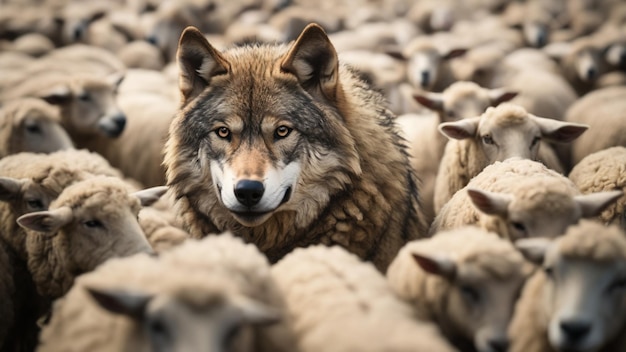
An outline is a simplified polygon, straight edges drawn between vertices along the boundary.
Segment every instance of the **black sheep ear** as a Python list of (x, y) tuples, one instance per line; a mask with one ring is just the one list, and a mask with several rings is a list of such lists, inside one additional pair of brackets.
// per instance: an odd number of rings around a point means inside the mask
[(87, 288), (87, 291), (100, 307), (112, 313), (124, 315), (140, 321), (144, 316), (146, 307), (153, 296), (148, 294), (118, 290), (107, 290), (103, 289)]
[(177, 56), (177, 60), (180, 71), (179, 80), (179, 87), (183, 96), (183, 106), (196, 97), (209, 85), (212, 77), (230, 72), (230, 64), (222, 55), (219, 51), (212, 46), (201, 32), (197, 28), (190, 26), (185, 29), (181, 35), (178, 46)]
[(295, 75), (300, 83), (307, 91), (316, 96), (332, 101), (336, 101), (338, 82), (338, 57), (335, 49), (322, 27), (316, 24), (309, 24), (302, 32), (283, 59), (280, 66), (283, 71)]

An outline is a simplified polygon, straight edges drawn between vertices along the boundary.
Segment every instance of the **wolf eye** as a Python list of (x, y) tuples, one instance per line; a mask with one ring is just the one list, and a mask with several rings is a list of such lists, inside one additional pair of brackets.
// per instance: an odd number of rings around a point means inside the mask
[(291, 132), (293, 129), (286, 126), (279, 126), (275, 131), (274, 136), (275, 134), (275, 138), (279, 139), (287, 137)]
[(231, 132), (228, 128), (224, 127), (221, 127), (215, 130), (215, 131), (218, 136), (223, 139), (229, 139), (231, 134)]
[(87, 227), (89, 228), (104, 227), (102, 223), (98, 220), (96, 219), (92, 219), (94, 220), (89, 220), (84, 222), (83, 224)]
[(482, 137), (482, 142), (485, 144), (489, 145), (493, 145), (495, 143), (490, 135), (485, 135), (483, 136)]

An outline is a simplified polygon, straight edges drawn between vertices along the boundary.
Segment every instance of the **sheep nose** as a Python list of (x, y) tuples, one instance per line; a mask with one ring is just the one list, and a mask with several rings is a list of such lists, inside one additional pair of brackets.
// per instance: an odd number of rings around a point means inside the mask
[(492, 351), (497, 352), (503, 352), (507, 351), (509, 344), (508, 340), (506, 339), (492, 339), (488, 341), (488, 344)]
[(591, 323), (584, 321), (568, 320), (570, 321), (563, 321), (559, 324), (561, 329), (569, 339), (574, 340), (579, 340), (583, 338), (588, 334), (591, 329)]
[(589, 68), (587, 71), (587, 78), (590, 82), (592, 80), (596, 77), (597, 73), (597, 70), (594, 68)]
[(155, 46), (157, 46), (157, 42), (158, 42), (156, 37), (151, 35), (151, 36), (146, 37), (145, 40), (149, 43)]
[(117, 128), (120, 132), (124, 130), (127, 120), (125, 115), (120, 113), (116, 115), (112, 118)]
[(79, 27), (74, 28), (73, 33), (73, 40), (75, 41), (79, 41), (82, 39), (83, 35), (83, 28), (79, 26)]
[(421, 84), (423, 88), (425, 88), (429, 86), (430, 80), (430, 72), (426, 71), (422, 71), (421, 74)]
[(247, 207), (251, 207), (259, 203), (263, 195), (264, 191), (264, 186), (262, 182), (251, 180), (240, 180), (236, 185), (234, 191), (235, 195), (239, 202)]

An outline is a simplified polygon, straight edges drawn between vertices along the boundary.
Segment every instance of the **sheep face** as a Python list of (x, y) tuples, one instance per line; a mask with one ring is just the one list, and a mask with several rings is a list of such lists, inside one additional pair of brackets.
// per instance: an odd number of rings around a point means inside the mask
[(591, 83), (595, 82), (602, 72), (600, 65), (601, 60), (602, 60), (600, 51), (593, 47), (587, 47), (583, 50), (579, 51), (575, 53), (574, 62), (575, 68), (578, 78), (582, 81), (587, 83)]
[(515, 97), (518, 93), (501, 89), (485, 89), (472, 82), (461, 81), (453, 84), (442, 93), (427, 92), (418, 93), (414, 95), (415, 100), (424, 106), (439, 113), (440, 122), (451, 122), (466, 118), (470, 118), (480, 116), (489, 106), (496, 106), (503, 102), (509, 101)]
[[(514, 268), (508, 268), (500, 272), (490, 269), (478, 260), (476, 264), (471, 261), (461, 263), (444, 255), (434, 256), (430, 255), (412, 254), (422, 269), (432, 274), (438, 275), (445, 279), (449, 286), (445, 299), (446, 311), (444, 316), (438, 319), (444, 332), (454, 331), (457, 338), (473, 341), (475, 348), (480, 352), (494, 352), (506, 350), (508, 345), (507, 327), (512, 316), (515, 303), (523, 285), (529, 273), (528, 267), (524, 266)], [(512, 266), (512, 262), (503, 261), (503, 266)]]
[(123, 79), (123, 75), (113, 74), (104, 81), (79, 80), (61, 84), (44, 93), (42, 99), (61, 107), (61, 120), (63, 125), (71, 134), (84, 135), (101, 135), (112, 138), (120, 136), (126, 126), (126, 118), (117, 105), (116, 99), (117, 88)]
[(73, 147), (72, 141), (66, 131), (62, 128), (58, 117), (52, 118), (44, 114), (43, 111), (31, 110), (20, 119), (10, 138), (10, 143), (9, 154), (14, 154), (20, 152), (49, 153), (59, 150), (68, 149)]
[[(526, 257), (542, 265), (544, 282), (539, 300), (542, 313), (547, 322), (547, 336), (553, 348), (560, 351), (599, 351), (613, 339), (624, 326), (626, 318), (623, 313), (626, 309), (626, 259), (623, 254), (609, 258), (593, 258), (563, 253), (558, 242), (540, 239), (520, 241), (516, 244)], [(615, 252), (625, 249), (622, 242), (620, 246), (608, 239)], [(595, 255), (604, 251), (596, 246)], [(602, 235), (599, 233), (586, 233), (587, 236)], [(594, 241), (582, 238), (577, 241)]]
[[(17, 221), (20, 226), (35, 231), (31, 236), (40, 236), (53, 237), (58, 245), (57, 249), (74, 272), (86, 272), (92, 270), (98, 265), (113, 257), (123, 257), (142, 252), (151, 253), (152, 250), (138, 223), (138, 214), (141, 204), (146, 205), (152, 203), (162, 194), (162, 187), (154, 188), (160, 190), (155, 194), (150, 192), (151, 189), (138, 192), (132, 195), (126, 194), (125, 185), (118, 180), (98, 177), (68, 186), (51, 206), (50, 210), (31, 213), (21, 216)], [(99, 186), (98, 182), (110, 182)], [(111, 184), (119, 183), (116, 187)]]
[(0, 201), (5, 201), (10, 203), (12, 212), (18, 216), (23, 214), (45, 210), (56, 196), (56, 193), (50, 191), (29, 179), (18, 179), (6, 177), (0, 177)]
[(510, 240), (515, 241), (522, 238), (537, 237), (553, 238), (563, 234), (569, 226), (577, 223), (579, 219), (597, 216), (623, 194), (619, 191), (603, 192), (572, 197), (568, 189), (559, 189), (563, 186), (555, 182), (546, 181), (542, 183), (535, 180), (529, 180), (526, 187), (520, 187), (527, 192), (517, 195), (496, 193), (470, 188), (467, 191), (472, 203), (480, 212), (497, 217), (500, 221), (500, 228), (494, 230)]
[(452, 139), (473, 139), (475, 144), (482, 153), (488, 164), (516, 157), (532, 160), (536, 160), (539, 149), (539, 143), (543, 138), (553, 142), (569, 142), (575, 139), (588, 128), (584, 125), (567, 123), (539, 117), (529, 114), (521, 107), (511, 104), (503, 104), (494, 108), (490, 108), (478, 118), (466, 119), (457, 122), (447, 123), (442, 123), (439, 127), (440, 132)]
[(446, 61), (464, 54), (467, 49), (455, 49), (445, 53), (442, 53), (434, 47), (421, 49), (413, 53), (408, 60), (408, 80), (414, 87), (426, 90), (431, 90), (439, 77), (440, 66)]
[(164, 352), (187, 351), (243, 351), (254, 351), (254, 342), (251, 327), (276, 323), (280, 317), (275, 311), (262, 304), (240, 296), (228, 297), (218, 297), (213, 301), (191, 304), (183, 298), (164, 294), (154, 295), (134, 292), (88, 289), (91, 295), (101, 307), (112, 313), (131, 317), (140, 327), (139, 344), (151, 347), (144, 350)]

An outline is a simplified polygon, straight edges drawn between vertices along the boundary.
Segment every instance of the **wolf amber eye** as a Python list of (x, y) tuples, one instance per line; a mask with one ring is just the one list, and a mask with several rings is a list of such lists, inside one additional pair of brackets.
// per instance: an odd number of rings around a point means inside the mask
[(286, 126), (279, 126), (275, 131), (275, 137), (278, 138), (284, 138), (288, 136), (291, 133), (292, 129)]
[(230, 135), (231, 131), (227, 128), (225, 127), (221, 127), (216, 130), (216, 134), (221, 138), (226, 139), (230, 137)]

